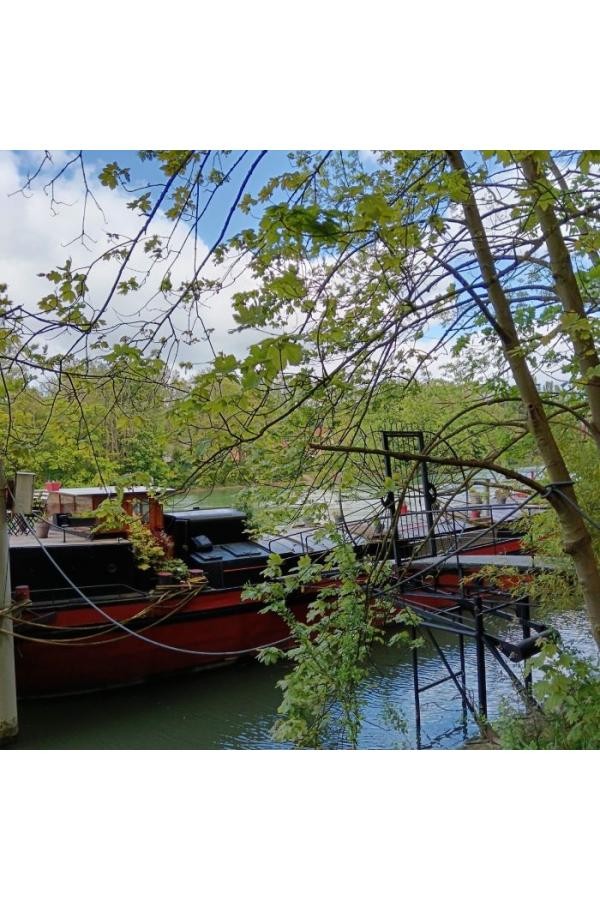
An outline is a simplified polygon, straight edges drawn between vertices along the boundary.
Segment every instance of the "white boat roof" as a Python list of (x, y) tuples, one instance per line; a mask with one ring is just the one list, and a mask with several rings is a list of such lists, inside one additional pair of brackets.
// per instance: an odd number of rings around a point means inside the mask
[[(117, 488), (114, 486), (98, 486), (96, 487), (61, 488), (57, 491), (51, 491), (48, 493), (56, 493), (69, 496), (87, 496), (96, 495), (113, 496), (117, 494)], [(124, 494), (148, 494), (149, 491), (158, 490), (158, 489), (139, 485), (123, 488)], [(160, 493), (167, 493), (170, 489), (160, 491)]]

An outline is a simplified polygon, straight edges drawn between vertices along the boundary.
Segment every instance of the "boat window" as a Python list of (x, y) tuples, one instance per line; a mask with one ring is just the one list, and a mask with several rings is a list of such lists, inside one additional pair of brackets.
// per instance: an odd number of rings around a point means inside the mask
[(149, 520), (149, 510), (150, 506), (148, 498), (135, 498), (132, 502), (132, 508), (133, 514), (141, 518), (143, 522), (147, 523)]

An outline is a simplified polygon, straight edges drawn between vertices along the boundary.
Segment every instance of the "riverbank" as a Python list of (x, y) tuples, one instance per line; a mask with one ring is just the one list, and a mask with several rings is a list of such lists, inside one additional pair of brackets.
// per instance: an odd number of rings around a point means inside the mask
[(502, 749), (499, 744), (490, 740), (480, 739), (475, 738), (467, 741), (461, 749), (468, 750), (500, 750)]

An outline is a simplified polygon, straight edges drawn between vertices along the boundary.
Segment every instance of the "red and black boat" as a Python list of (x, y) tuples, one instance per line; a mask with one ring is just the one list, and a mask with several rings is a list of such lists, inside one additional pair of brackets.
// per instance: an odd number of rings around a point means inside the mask
[[(290, 638), (284, 622), (259, 602), (242, 599), (244, 585), (260, 580), (270, 553), (276, 552), (289, 570), (303, 554), (321, 558), (334, 544), (312, 531), (250, 540), (246, 531), (246, 517), (241, 511), (229, 508), (188, 510), (166, 513), (162, 522), (156, 504), (150, 504), (152, 525), (165, 531), (176, 553), (192, 571), (189, 578), (178, 583), (161, 583), (157, 576), (138, 568), (130, 542), (124, 537), (93, 536), (80, 518), (59, 513), (47, 537), (35, 537), (29, 533), (12, 536), (10, 547), (17, 681), (19, 693), (24, 696), (77, 692), (133, 683), (183, 670), (222, 665), (244, 657), (255, 656), (260, 648), (285, 644)], [(456, 535), (445, 525), (440, 538), (447, 549), (452, 538), (457, 551), (462, 543), (470, 554), (494, 554), (519, 551), (520, 545), (515, 529), (467, 521)], [(372, 530), (355, 528), (347, 530), (361, 554), (381, 549), (381, 536), (375, 535)], [(398, 526), (402, 546), (408, 551), (420, 526), (406, 515)], [(297, 618), (304, 619), (313, 591), (290, 596), (289, 603)], [(444, 605), (443, 596), (438, 603), (426, 581), (417, 593), (429, 598), (429, 605)], [(415, 593), (414, 583), (406, 588)]]

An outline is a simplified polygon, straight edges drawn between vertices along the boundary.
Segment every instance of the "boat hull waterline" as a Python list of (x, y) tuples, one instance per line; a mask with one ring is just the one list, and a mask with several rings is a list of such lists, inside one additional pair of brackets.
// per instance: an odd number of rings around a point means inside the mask
[[(15, 627), (15, 656), (18, 690), (21, 696), (57, 695), (96, 690), (137, 683), (190, 670), (214, 667), (256, 657), (259, 648), (290, 645), (289, 629), (278, 615), (264, 610), (263, 604), (242, 598), (243, 589), (237, 587), (220, 590), (208, 589), (179, 598), (176, 589), (163, 598), (137, 593), (132, 597), (95, 599), (96, 609), (81, 598), (62, 603), (37, 603), (21, 612)], [(431, 590), (410, 591), (411, 601), (429, 608), (445, 608), (453, 604), (451, 593), (459, 588), (458, 569), (437, 574)], [(305, 621), (308, 606), (318, 591), (317, 587), (291, 596), (288, 602), (297, 619)], [(519, 539), (513, 538), (490, 546), (473, 548), (472, 555), (519, 552)], [(123, 623), (135, 636), (114, 625), (110, 620)]]

